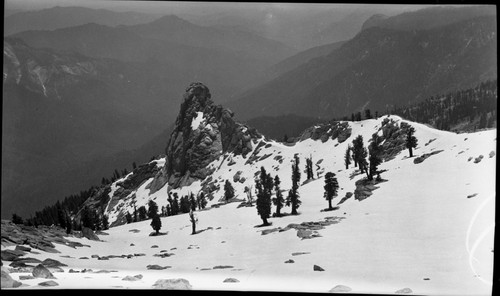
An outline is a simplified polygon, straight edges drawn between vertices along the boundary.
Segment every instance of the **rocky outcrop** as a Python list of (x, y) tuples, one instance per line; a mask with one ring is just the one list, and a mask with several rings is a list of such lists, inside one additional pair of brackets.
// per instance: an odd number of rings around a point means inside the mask
[(174, 188), (187, 186), (196, 180), (203, 180), (213, 172), (216, 168), (208, 166), (209, 164), (220, 157), (225, 153), (246, 156), (253, 148), (252, 142), (261, 136), (256, 130), (234, 121), (231, 111), (213, 103), (209, 89), (201, 83), (192, 83), (187, 87), (183, 102), (172, 133), (166, 149), (166, 163), (162, 170), (158, 173), (150, 187), (151, 193), (159, 190), (167, 183)]
[(314, 126), (307, 129), (303, 132), (299, 139), (301, 141), (308, 139), (317, 140), (321, 140), (323, 143), (330, 139), (334, 140), (337, 139), (339, 143), (341, 143), (348, 139), (351, 135), (352, 130), (349, 126), (348, 122), (344, 121), (337, 121), (329, 123), (325, 123)]
[[(40, 226), (36, 227), (23, 225), (19, 224), (15, 224), (10, 221), (2, 220), (1, 223), (1, 240), (2, 246), (23, 245), (29, 245), (31, 248), (40, 250), (51, 253), (60, 253), (55, 248), (54, 243), (61, 244), (74, 248), (78, 247), (89, 246), (66, 239), (67, 235), (65, 230), (59, 227)], [(27, 253), (19, 250), (5, 250), (6, 252), (2, 251), (2, 261), (4, 256), (10, 255), (14, 254), (16, 258)]]

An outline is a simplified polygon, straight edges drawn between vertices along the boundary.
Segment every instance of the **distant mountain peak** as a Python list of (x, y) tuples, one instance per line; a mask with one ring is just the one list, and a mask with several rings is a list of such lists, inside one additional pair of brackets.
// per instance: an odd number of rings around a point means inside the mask
[(188, 24), (191, 25), (195, 25), (188, 21), (177, 16), (172, 14), (168, 15), (166, 15), (159, 18), (151, 22), (150, 24), (165, 26), (180, 25), (184, 25)]

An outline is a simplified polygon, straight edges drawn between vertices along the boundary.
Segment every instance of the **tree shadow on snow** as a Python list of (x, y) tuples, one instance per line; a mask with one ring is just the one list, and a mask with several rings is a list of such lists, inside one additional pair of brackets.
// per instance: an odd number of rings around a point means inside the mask
[(268, 226), (272, 226), (272, 222), (267, 223), (269, 224), (262, 224), (254, 226), (254, 228), (259, 228)]

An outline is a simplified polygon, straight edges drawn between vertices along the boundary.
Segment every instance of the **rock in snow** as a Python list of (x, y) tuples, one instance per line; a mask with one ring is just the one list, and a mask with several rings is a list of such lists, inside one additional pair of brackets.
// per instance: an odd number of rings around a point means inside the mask
[(192, 287), (188, 280), (182, 278), (178, 278), (176, 279), (161, 279), (157, 280), (153, 286), (153, 288), (157, 289), (178, 290), (192, 290)]

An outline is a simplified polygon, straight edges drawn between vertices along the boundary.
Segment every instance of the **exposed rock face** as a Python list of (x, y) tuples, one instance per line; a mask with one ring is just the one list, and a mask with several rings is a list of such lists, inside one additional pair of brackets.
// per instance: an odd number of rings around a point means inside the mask
[(262, 137), (257, 131), (242, 124), (235, 122), (231, 111), (213, 103), (209, 89), (201, 83), (193, 83), (188, 86), (184, 95), (184, 99), (166, 150), (166, 163), (163, 169), (155, 178), (150, 188), (152, 193), (158, 190), (167, 183), (174, 188), (189, 185), (196, 180), (202, 180), (216, 169), (207, 165), (217, 159), (223, 154), (227, 152), (245, 156), (252, 150), (252, 140)]
[(323, 143), (330, 139), (334, 140), (338, 138), (338, 142), (341, 143), (348, 139), (351, 135), (352, 130), (349, 126), (348, 122), (343, 121), (343, 122), (336, 121), (331, 123), (321, 124), (309, 128), (303, 132), (299, 139), (300, 141), (305, 140), (310, 138), (314, 140), (321, 140)]

